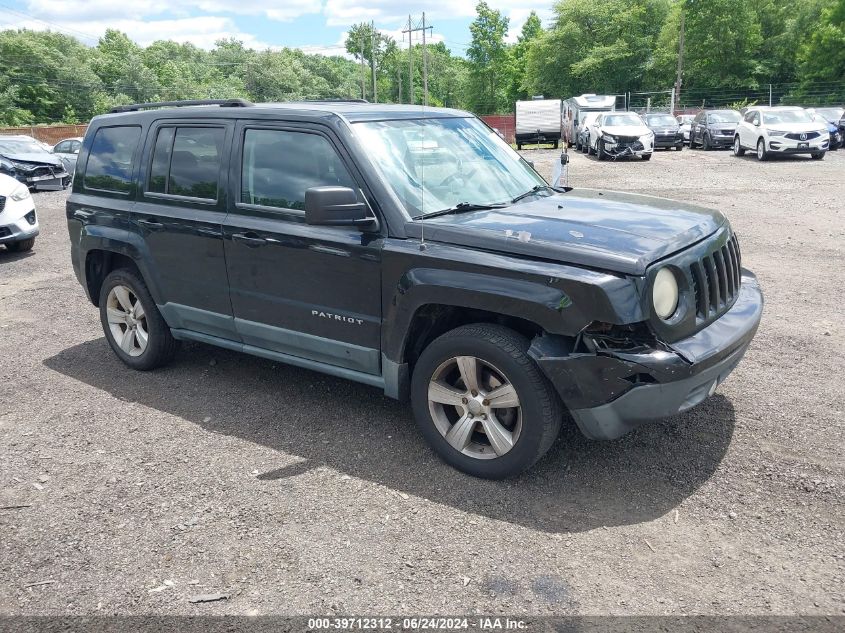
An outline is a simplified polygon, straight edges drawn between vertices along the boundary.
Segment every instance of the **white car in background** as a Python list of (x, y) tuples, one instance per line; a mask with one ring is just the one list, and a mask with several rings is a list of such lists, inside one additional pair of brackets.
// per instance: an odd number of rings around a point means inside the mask
[(0, 244), (6, 247), (10, 252), (21, 252), (31, 250), (35, 242), (35, 238), (39, 233), (38, 220), (33, 199), (27, 186), (16, 179), (0, 173)]
[(580, 122), (575, 131), (575, 145), (577, 150), (587, 153), (590, 145), (589, 134), (589, 127), (602, 112), (587, 112), (584, 113)]
[(793, 106), (781, 106), (773, 107), (755, 106), (746, 111), (742, 120), (737, 126), (734, 141), (734, 155), (743, 156), (746, 151), (755, 151), (758, 160), (763, 161), (774, 155), (793, 154), (808, 154), (814, 159), (822, 159), (829, 148), (829, 136), (827, 128), (816, 122), (808, 112), (802, 108)]
[(684, 143), (689, 144), (690, 142), (690, 136), (691, 126), (692, 122), (695, 117), (695, 114), (684, 114), (676, 116), (676, 120), (678, 121), (683, 138)]
[(632, 112), (602, 112), (592, 123), (589, 128), (589, 142), (588, 149), (590, 153), (595, 153), (599, 160), (629, 156), (638, 156), (645, 160), (650, 160), (654, 147), (654, 134), (644, 122), (640, 116)]

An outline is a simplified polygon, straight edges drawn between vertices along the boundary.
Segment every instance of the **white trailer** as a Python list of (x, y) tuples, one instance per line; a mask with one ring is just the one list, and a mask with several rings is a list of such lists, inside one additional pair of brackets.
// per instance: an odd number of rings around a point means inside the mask
[(562, 121), (563, 137), (566, 143), (571, 146), (576, 140), (576, 134), (582, 119), (582, 114), (588, 112), (595, 112), (614, 111), (616, 106), (616, 95), (600, 95), (588, 93), (566, 99), (562, 105)]
[(517, 148), (521, 149), (523, 144), (536, 143), (553, 143), (555, 148), (558, 148), (561, 137), (561, 99), (537, 99), (535, 100), (517, 101), (515, 107), (515, 137)]

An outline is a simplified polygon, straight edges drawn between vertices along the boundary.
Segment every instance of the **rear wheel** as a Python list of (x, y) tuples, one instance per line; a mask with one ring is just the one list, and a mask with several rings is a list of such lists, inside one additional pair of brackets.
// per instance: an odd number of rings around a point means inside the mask
[(21, 252), (30, 251), (34, 246), (35, 242), (35, 238), (29, 238), (29, 239), (8, 243), (6, 244), (6, 248), (11, 252)]
[(740, 143), (740, 139), (739, 135), (736, 135), (734, 141), (733, 148), (734, 156), (741, 157), (745, 155), (745, 150)]
[(562, 416), (562, 406), (557, 395), (527, 351), (530, 344), (527, 338), (505, 327), (487, 324), (474, 324), (457, 328), (436, 339), (423, 352), (414, 370), (412, 381), (412, 396), (415, 419), (423, 435), (442, 459), (459, 470), (478, 477), (498, 479), (516, 475), (532, 465), (547, 452), (559, 432)]
[(150, 370), (164, 365), (170, 362), (178, 349), (178, 341), (173, 338), (169, 328), (158, 310), (144, 282), (132, 271), (125, 269), (119, 269), (110, 273), (103, 282), (99, 299), (101, 322), (108, 341), (116, 355), (129, 367), (139, 370)]
[(761, 137), (757, 143), (756, 156), (759, 161), (766, 161), (768, 158), (768, 154), (765, 148), (765, 140)]

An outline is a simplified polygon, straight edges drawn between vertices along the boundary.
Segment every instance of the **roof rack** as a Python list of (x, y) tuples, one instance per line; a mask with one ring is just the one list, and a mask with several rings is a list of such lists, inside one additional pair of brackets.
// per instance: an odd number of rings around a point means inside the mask
[(147, 109), (165, 107), (179, 107), (209, 105), (218, 105), (222, 107), (248, 107), (253, 105), (253, 103), (243, 99), (237, 98), (235, 99), (212, 99), (150, 102), (124, 105), (115, 107), (110, 110), (110, 113), (134, 112), (143, 109)]
[(304, 103), (370, 103), (367, 99), (357, 98), (328, 98), (324, 99), (303, 100)]

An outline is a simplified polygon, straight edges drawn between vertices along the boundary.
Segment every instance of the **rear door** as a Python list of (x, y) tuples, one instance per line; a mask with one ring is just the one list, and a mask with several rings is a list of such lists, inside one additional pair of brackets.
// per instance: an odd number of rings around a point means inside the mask
[(241, 122), (237, 124), (230, 178), (233, 197), (224, 227), (226, 256), (236, 330), (245, 344), (364, 373), (379, 374), (381, 317), (380, 272), (382, 238), (350, 227), (311, 226), (305, 223), (304, 204), (305, 190), (313, 186), (334, 185), (353, 187), (363, 200), (362, 180), (335, 136), (325, 126), (289, 123)]
[(160, 308), (170, 326), (230, 339), (237, 338), (234, 329), (224, 254), (222, 227), (225, 215), (228, 156), (234, 124), (229, 121), (204, 119), (196, 120), (159, 120), (150, 127), (142, 163), (141, 190), (132, 217), (147, 246), (152, 264), (158, 273), (162, 302)]

